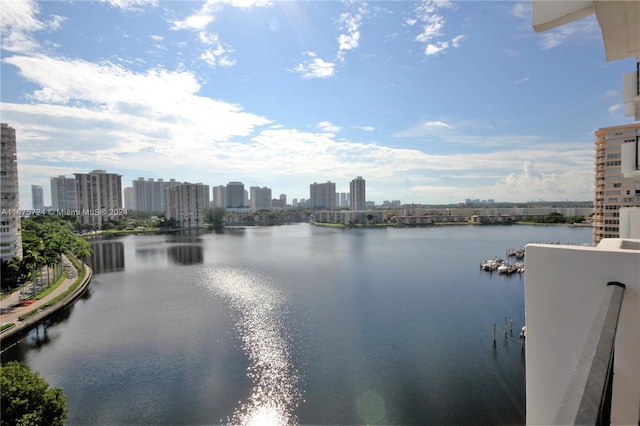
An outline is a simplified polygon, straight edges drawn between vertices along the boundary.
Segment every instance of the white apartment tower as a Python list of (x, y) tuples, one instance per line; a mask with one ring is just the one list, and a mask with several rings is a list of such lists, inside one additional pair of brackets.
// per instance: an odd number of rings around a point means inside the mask
[(226, 187), (227, 191), (227, 203), (226, 207), (231, 208), (245, 208), (245, 193), (244, 184), (241, 182), (233, 182), (229, 182)]
[(220, 208), (226, 208), (228, 203), (227, 202), (227, 187), (223, 185), (220, 185), (213, 187), (213, 193), (212, 206)]
[(75, 178), (67, 178), (63, 175), (50, 178), (52, 210), (74, 211), (77, 209), (76, 192), (76, 182)]
[(124, 190), (124, 205), (125, 209), (128, 209), (135, 210), (135, 204), (134, 200), (133, 187), (125, 187)]
[(310, 185), (310, 197), (311, 203), (310, 208), (317, 209), (336, 210), (336, 196), (335, 183), (330, 182), (317, 184), (319, 183), (314, 183)]
[(253, 211), (257, 211), (263, 209), (271, 209), (272, 205), (272, 191), (270, 188), (264, 187), (261, 188), (252, 186), (250, 189), (250, 209)]
[(594, 221), (594, 243), (598, 243), (604, 238), (619, 238), (620, 209), (624, 207), (640, 207), (640, 182), (629, 176), (625, 177), (623, 171), (623, 148), (631, 147), (629, 161), (633, 162), (636, 170), (640, 159), (639, 147), (640, 133), (640, 123), (636, 122), (634, 124), (603, 128), (596, 131), (595, 186)]
[(366, 195), (365, 191), (366, 183), (364, 179), (360, 176), (359, 176), (350, 182), (350, 210), (354, 211), (365, 210), (366, 208)]
[(31, 185), (32, 199), (32, 208), (35, 209), (40, 210), (44, 209), (43, 187), (39, 185)]
[(349, 208), (349, 193), (336, 193), (336, 207), (339, 208)]
[(83, 224), (92, 224), (95, 228), (100, 229), (105, 221), (117, 219), (121, 217), (122, 211), (122, 194), (121, 175), (112, 173), (108, 173), (104, 170), (95, 170), (87, 174), (75, 173), (76, 187), (76, 195), (78, 212), (80, 219)]
[(170, 179), (170, 181), (166, 182), (162, 179), (155, 181), (151, 178), (146, 180), (142, 177), (140, 177), (132, 182), (132, 197), (133, 209), (137, 211), (157, 212), (161, 212), (165, 211), (164, 198), (166, 188), (179, 184), (174, 179)]
[(175, 218), (177, 226), (189, 228), (197, 228), (204, 225), (205, 193), (205, 185), (208, 190), (208, 186), (201, 183), (192, 184), (190, 183), (183, 183), (166, 188), (165, 193), (165, 206), (166, 204), (165, 214), (168, 219)]
[(4, 261), (16, 257), (22, 257), (22, 249), (20, 215), (18, 214), (19, 204), (18, 173), (16, 151), (16, 138), (15, 129), (10, 127), (5, 123), (1, 123), (0, 180), (0, 208), (1, 212), (0, 217), (0, 259)]

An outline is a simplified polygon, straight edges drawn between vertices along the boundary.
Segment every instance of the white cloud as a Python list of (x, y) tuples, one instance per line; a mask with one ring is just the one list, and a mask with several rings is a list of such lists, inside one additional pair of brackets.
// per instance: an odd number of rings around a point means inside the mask
[(440, 41), (433, 44), (432, 43), (428, 44), (425, 50), (425, 55), (430, 56), (435, 55), (442, 52), (448, 48), (449, 47), (449, 43), (445, 41), (444, 42)]
[(418, 21), (422, 23), (422, 30), (415, 38), (415, 40), (426, 45), (424, 51), (425, 55), (430, 56), (436, 55), (444, 52), (450, 47), (459, 47), (461, 42), (466, 36), (461, 34), (454, 37), (450, 40), (443, 40), (446, 21), (445, 17), (439, 12), (443, 9), (449, 9), (453, 7), (453, 3), (447, 0), (423, 0), (415, 9), (416, 19), (410, 19), (405, 22), (413, 26)]
[(530, 1), (518, 1), (515, 2), (512, 10), (514, 15), (519, 18), (524, 19), (531, 20), (531, 5)]
[(610, 113), (614, 113), (619, 110), (622, 109), (622, 105), (618, 104), (614, 105), (613, 105), (608, 108), (608, 112)]
[(333, 133), (337, 133), (341, 128), (328, 121), (324, 121), (317, 124), (317, 127), (324, 132)]
[(451, 41), (452, 46), (457, 48), (458, 47), (460, 46), (460, 42), (466, 37), (463, 35), (459, 35), (455, 37), (454, 37)]
[(215, 33), (208, 33), (204, 31), (200, 31), (198, 35), (199, 41), (205, 45), (209, 45), (214, 44), (219, 42), (219, 36)]
[[(216, 19), (216, 14), (226, 5), (233, 7), (244, 9), (249, 9), (253, 7), (267, 7), (273, 4), (270, 0), (207, 0), (197, 12), (182, 20), (173, 21), (173, 30), (203, 30)], [(128, 1), (136, 1), (134, 0), (125, 0)]]
[(375, 127), (371, 126), (358, 126), (360, 127), (355, 127), (355, 128), (363, 131), (370, 132), (375, 130)]
[(429, 121), (418, 123), (418, 124), (407, 129), (402, 130), (393, 135), (396, 137), (403, 138), (408, 137), (412, 138), (415, 137), (421, 137), (431, 135), (435, 132), (453, 130), (454, 128), (453, 126), (437, 119), (436, 121)]
[(249, 9), (253, 7), (262, 7), (271, 6), (272, 2), (268, 0), (207, 0), (197, 12), (181, 20), (174, 20), (172, 23), (172, 30), (191, 30), (198, 31), (198, 39), (203, 45), (207, 46), (216, 45), (213, 49), (209, 48), (205, 49), (200, 55), (200, 59), (211, 66), (230, 67), (236, 64), (236, 60), (228, 55), (235, 50), (220, 41), (218, 34), (204, 31), (216, 20), (216, 14), (226, 5), (233, 7), (244, 9)]
[(443, 35), (442, 31), (444, 27), (445, 21), (444, 17), (436, 14), (425, 17), (424, 22), (423, 30), (420, 34), (416, 36), (416, 41), (423, 42), (428, 42), (434, 38)]
[(215, 49), (207, 49), (201, 54), (200, 59), (201, 59), (213, 67), (218, 66), (225, 67), (229, 67), (235, 65), (236, 61), (229, 56), (228, 54), (233, 52), (233, 50), (227, 50), (220, 42)]
[(524, 77), (514, 81), (513, 84), (519, 85), (522, 84), (527, 83), (525, 82), (529, 81), (529, 77)]
[(111, 4), (112, 6), (120, 8), (124, 10), (140, 10), (145, 7), (150, 6), (154, 7), (159, 4), (159, 0), (101, 0), (104, 2)]
[(215, 17), (212, 15), (203, 15), (197, 14), (188, 17), (183, 20), (175, 21), (173, 23), (172, 29), (177, 30), (202, 30), (206, 28), (210, 23), (214, 21)]
[(338, 38), (339, 46), (338, 48), (337, 59), (343, 62), (346, 51), (352, 50), (358, 47), (360, 38), (360, 34), (359, 29), (363, 16), (366, 12), (366, 4), (361, 4), (359, 9), (356, 13), (346, 12), (342, 13), (338, 21), (340, 27), (345, 33), (340, 34)]
[(52, 15), (50, 20), (46, 23), (46, 27), (50, 30), (53, 31), (58, 30), (67, 19), (67, 18), (62, 16), (56, 15)]
[(608, 97), (619, 96), (619, 92), (616, 90), (608, 90), (601, 96), (604, 97)]
[(303, 76), (301, 77), (307, 79), (312, 78), (327, 78), (335, 76), (335, 63), (326, 62), (320, 58), (318, 58), (316, 54), (312, 52), (305, 52), (303, 56), (307, 57), (299, 64), (292, 69)]
[(270, 6), (274, 3), (270, 0), (224, 0), (224, 2), (233, 6), (234, 7), (242, 8), (263, 7)]
[(556, 200), (590, 200), (593, 196), (592, 171), (588, 169), (584, 170), (574, 169), (565, 170), (557, 173), (542, 173), (537, 170), (532, 162), (525, 161), (520, 172), (514, 172), (497, 182), (494, 189), (490, 190), (494, 199), (509, 200), (518, 200), (547, 199), (551, 196)]
[[(5, 61), (19, 68), (24, 78), (41, 87), (31, 94), (32, 104), (3, 103), (3, 117), (22, 130), (20, 155), (24, 159), (52, 162), (71, 162), (92, 164), (93, 168), (99, 167), (139, 169), (150, 157), (160, 164), (200, 164), (215, 155), (220, 149), (214, 147), (229, 143), (233, 138), (251, 135), (255, 128), (271, 123), (267, 119), (241, 110), (239, 106), (196, 95), (200, 88), (195, 76), (187, 72), (172, 72), (160, 69), (152, 69), (142, 73), (134, 73), (114, 64), (100, 64), (51, 58), (13, 56)], [(47, 135), (51, 140), (43, 145), (37, 135)]]
[(12, 52), (31, 52), (38, 49), (39, 45), (33, 37), (33, 33), (46, 29), (45, 24), (36, 18), (40, 12), (37, 3), (32, 0), (3, 0), (0, 10), (2, 49)]
[(450, 129), (454, 128), (450, 125), (441, 121), (430, 121), (432, 122), (427, 122), (423, 123), (423, 125), (425, 128), (442, 127)]

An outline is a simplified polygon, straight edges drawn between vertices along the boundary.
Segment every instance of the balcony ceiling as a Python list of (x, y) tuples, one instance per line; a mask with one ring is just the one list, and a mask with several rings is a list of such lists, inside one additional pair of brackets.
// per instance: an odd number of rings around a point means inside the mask
[(636, 61), (640, 61), (640, 1), (632, 0), (612, 1), (602, 0), (558, 0), (554, 1), (544, 0), (532, 0), (532, 25), (535, 31), (539, 32), (549, 30), (596, 13), (595, 14), (601, 29), (607, 61), (612, 61), (629, 57), (635, 57)]

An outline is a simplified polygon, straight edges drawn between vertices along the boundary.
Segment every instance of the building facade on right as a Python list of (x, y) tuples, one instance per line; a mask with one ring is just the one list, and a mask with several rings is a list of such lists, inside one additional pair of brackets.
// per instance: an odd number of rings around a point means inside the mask
[[(640, 207), (633, 207), (638, 199), (637, 187), (632, 186), (626, 178), (640, 179), (638, 143), (638, 123), (603, 129), (596, 132), (596, 197), (594, 239), (600, 240), (595, 247), (553, 244), (526, 244), (525, 301), (526, 341), (526, 421), (527, 425), (556, 424), (592, 424), (639, 425), (640, 419)], [(635, 70), (623, 76), (623, 101), (625, 114), (640, 122), (640, 1), (556, 1), (532, 0), (532, 26), (537, 31), (548, 31), (594, 14), (601, 32), (607, 61), (635, 57)]]
[(350, 182), (350, 210), (355, 211), (362, 210), (366, 210), (366, 183), (364, 179), (360, 176), (359, 176)]
[(622, 156), (623, 145), (632, 144), (637, 157), (640, 134), (640, 123), (636, 122), (632, 124), (598, 129), (595, 133), (596, 137), (594, 223), (594, 243), (598, 244), (603, 238), (620, 238), (620, 209), (627, 207), (640, 207), (640, 181), (624, 174), (622, 166)]

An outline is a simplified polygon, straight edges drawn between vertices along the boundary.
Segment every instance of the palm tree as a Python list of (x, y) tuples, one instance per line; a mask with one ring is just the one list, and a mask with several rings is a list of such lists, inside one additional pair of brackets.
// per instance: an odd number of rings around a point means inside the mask
[(77, 237), (74, 241), (72, 248), (72, 252), (77, 258), (81, 260), (82, 266), (82, 271), (84, 271), (85, 267), (84, 259), (91, 255), (92, 253), (91, 247), (87, 241), (79, 237)]
[(44, 263), (44, 259), (39, 250), (32, 248), (28, 248), (30, 249), (25, 250), (21, 262), (25, 267), (29, 271), (31, 271), (31, 278), (33, 286), (33, 295), (35, 298), (36, 292), (36, 270)]

